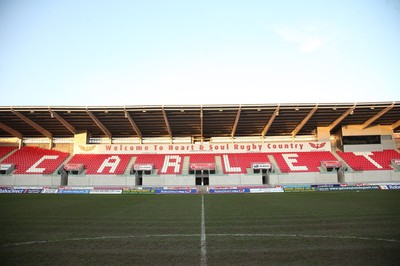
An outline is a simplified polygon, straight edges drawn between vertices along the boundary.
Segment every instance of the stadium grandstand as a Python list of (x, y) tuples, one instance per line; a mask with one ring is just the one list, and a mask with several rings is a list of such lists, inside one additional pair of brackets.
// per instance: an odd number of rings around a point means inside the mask
[(400, 102), (370, 102), (366, 103), (291, 104), (227, 105), (147, 106), (36, 106), (0, 107), (0, 186), (127, 186), (131, 187), (150, 186), (272, 186), (288, 184), (316, 184), (376, 182), (400, 182)]

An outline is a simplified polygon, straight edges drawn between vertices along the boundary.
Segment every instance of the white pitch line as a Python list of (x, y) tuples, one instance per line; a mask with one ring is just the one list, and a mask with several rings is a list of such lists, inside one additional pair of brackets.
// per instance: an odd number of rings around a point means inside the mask
[(201, 218), (201, 265), (203, 265), (203, 266), (207, 265), (206, 246), (206, 235), (205, 216), (204, 199), (204, 195), (202, 195), (202, 199)]
[[(158, 237), (162, 238), (175, 237), (198, 237), (200, 236), (202, 240), (202, 245), (204, 239), (204, 256), (206, 253), (206, 247), (205, 242), (206, 238), (205, 229), (205, 223), (204, 226), (204, 235), (203, 232), (203, 228), (201, 234), (158, 234), (138, 235), (116, 236), (110, 236), (88, 237), (75, 238), (52, 240), (44, 240), (30, 241), (14, 243), (10, 243), (1, 245), (1, 247), (6, 247), (28, 245), (40, 244), (53, 243), (63, 242), (78, 241), (99, 240), (118, 239), (141, 238), (149, 238)], [(370, 237), (350, 236), (319, 235), (294, 234), (264, 233), (247, 234), (243, 233), (232, 234), (226, 233), (228, 234), (208, 234), (208, 236), (224, 237), (284, 237), (307, 238), (320, 238), (343, 239), (365, 240), (372, 241), (378, 241), (400, 243), (400, 240), (395, 239), (375, 238)]]
[(400, 240), (393, 239), (377, 238), (368, 237), (350, 236), (345, 236), (323, 235), (317, 235), (295, 234), (279, 234), (267, 233), (251, 234), (239, 233), (237, 234), (209, 234), (209, 236), (219, 236), (246, 237), (289, 237), (310, 238), (324, 238), (341, 239), (345, 239), (366, 240), (380, 241), (389, 242), (399, 242), (400, 244)]

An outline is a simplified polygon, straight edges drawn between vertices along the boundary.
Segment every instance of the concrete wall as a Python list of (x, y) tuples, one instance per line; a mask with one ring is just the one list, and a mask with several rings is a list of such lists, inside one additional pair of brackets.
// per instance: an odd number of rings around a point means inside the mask
[[(321, 184), (338, 183), (337, 172), (321, 173), (316, 173), (308, 172), (306, 173), (271, 173), (269, 177), (269, 183), (277, 185), (280, 184)], [(134, 175), (125, 175), (121, 176), (113, 175), (96, 175), (76, 176), (72, 175), (68, 177), (68, 186), (135, 186), (136, 182)], [(52, 175), (0, 175), (0, 186), (62, 186), (61, 177)], [(400, 182), (400, 171), (366, 171), (362, 172), (345, 172), (343, 181), (347, 183), (370, 183), (393, 182)], [(262, 185), (262, 178), (261, 174), (235, 174), (231, 175), (209, 175), (209, 186), (229, 186), (252, 185)], [(149, 175), (143, 177), (143, 182), (142, 186), (195, 186), (195, 175)]]
[(400, 172), (398, 171), (384, 170), (379, 170), (378, 171), (374, 171), (352, 172), (345, 172), (344, 179), (346, 183), (369, 183), (390, 182), (399, 182), (400, 180)]
[(90, 175), (81, 176), (77, 175), (69, 175), (68, 178), (68, 186), (135, 186), (135, 176), (131, 175)]
[(143, 182), (142, 186), (191, 186), (195, 186), (195, 180), (194, 176), (184, 175), (185, 176), (167, 175), (145, 175), (147, 176), (143, 176)]
[(1, 175), (0, 178), (0, 185), (5, 186), (61, 186), (61, 176), (45, 175)]
[(326, 172), (322, 173), (308, 172), (303, 172), (301, 173), (274, 173), (270, 174), (270, 183), (273, 184), (316, 184), (318, 183), (323, 184), (334, 183), (338, 183), (338, 179), (337, 172)]
[(242, 185), (262, 185), (262, 178), (261, 174), (250, 175), (242, 174), (233, 174), (229, 175), (211, 175), (209, 178), (209, 185), (212, 186), (226, 186), (231, 185), (235, 186)]

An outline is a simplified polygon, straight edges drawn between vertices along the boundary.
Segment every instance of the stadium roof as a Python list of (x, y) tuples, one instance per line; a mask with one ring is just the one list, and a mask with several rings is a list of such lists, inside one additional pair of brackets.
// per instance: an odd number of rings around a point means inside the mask
[(277, 136), (289, 136), (312, 135), (318, 127), (329, 127), (332, 133), (336, 132), (341, 126), (352, 125), (359, 125), (365, 128), (376, 125), (387, 125), (392, 127), (395, 133), (400, 133), (400, 102), (371, 102), (368, 103), (297, 104), (205, 105), (167, 106), (154, 105), (142, 106), (37, 106), (0, 107), (0, 137), (13, 137), (26, 138), (43, 137), (54, 138), (73, 137), (77, 132), (88, 131), (91, 137), (127, 138), (132, 137), (146, 138), (157, 137), (192, 137), (205, 140), (212, 137)]

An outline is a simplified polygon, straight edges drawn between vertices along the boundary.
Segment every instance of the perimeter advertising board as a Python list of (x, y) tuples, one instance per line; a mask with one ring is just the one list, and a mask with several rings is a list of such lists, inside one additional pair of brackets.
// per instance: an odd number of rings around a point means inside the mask
[(274, 142), (272, 143), (244, 143), (238, 144), (234, 143), (218, 144), (212, 144), (208, 143), (200, 144), (144, 144), (140, 145), (130, 144), (108, 144), (86, 145), (75, 144), (74, 151), (77, 154), (180, 154), (203, 153), (263, 153), (286, 152), (327, 151), (331, 150), (330, 142)]

